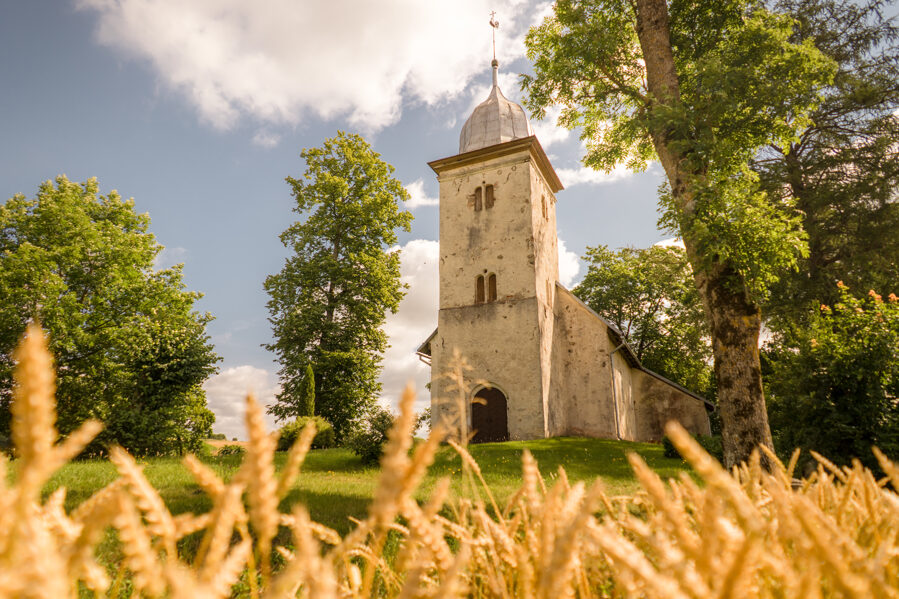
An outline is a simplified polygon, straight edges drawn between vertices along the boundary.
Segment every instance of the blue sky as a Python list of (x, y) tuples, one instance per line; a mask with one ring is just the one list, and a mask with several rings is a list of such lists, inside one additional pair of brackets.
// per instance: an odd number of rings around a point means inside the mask
[[(317, 146), (339, 129), (363, 134), (412, 192), (414, 221), (411, 233), (401, 235), (404, 280), (412, 286), (398, 313), (387, 320), (392, 345), (384, 361), (384, 401), (392, 403), (406, 379), (425, 384), (428, 370), (413, 357), (414, 349), (436, 324), (437, 182), (426, 162), (457, 153), (459, 130), (472, 109), (487, 96), (490, 79), (490, 10), (497, 10), (500, 26), (497, 42), (502, 89), (509, 98), (518, 100), (517, 74), (530, 68), (523, 54), (524, 33), (546, 10), (547, 3), (524, 0), (460, 0), (444, 3), (398, 0), (363, 2), (350, 0), (82, 0), (5, 1), (0, 9), (0, 83), (0, 196), (4, 200), (19, 192), (33, 196), (40, 182), (62, 173), (75, 181), (97, 176), (103, 191), (116, 189), (152, 218), (151, 229), (165, 247), (159, 266), (183, 263), (187, 287), (206, 294), (197, 307), (217, 317), (208, 330), (222, 359), (221, 372), (205, 385), (210, 406), (217, 414), (217, 431), (241, 437), (242, 397), (249, 387), (267, 401), (277, 389), (276, 365), (261, 345), (271, 340), (262, 281), (280, 268), (287, 254), (277, 237), (295, 218), (285, 177), (302, 175), (301, 148)], [(660, 172), (598, 174), (581, 167), (582, 146), (577, 134), (557, 129), (551, 120), (531, 123), (566, 187), (558, 196), (559, 235), (566, 249), (561, 261), (563, 283), (574, 284), (585, 271), (577, 258), (588, 244), (647, 246), (667, 236), (656, 229), (656, 193)]]

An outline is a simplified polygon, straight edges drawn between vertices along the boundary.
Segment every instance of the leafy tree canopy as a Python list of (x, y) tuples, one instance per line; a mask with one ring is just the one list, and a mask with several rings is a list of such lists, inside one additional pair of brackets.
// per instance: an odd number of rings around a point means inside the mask
[(647, 249), (622, 248), (614, 252), (603, 245), (587, 249), (588, 271), (583, 280), (573, 291), (586, 304), (617, 327), (645, 366), (696, 392), (708, 395), (711, 391), (712, 357), (708, 330), (699, 296), (692, 279), (692, 272), (683, 250), (677, 247), (654, 246)]
[(689, 200), (669, 191), (662, 194), (662, 225), (695, 241), (697, 257), (707, 269), (717, 263), (729, 265), (735, 276), (733, 283), (760, 300), (767, 296), (768, 288), (807, 251), (797, 213), (776, 210), (759, 187), (758, 176), (747, 167), (762, 146), (791, 143), (810, 121), (809, 114), (817, 106), (822, 88), (831, 78), (835, 66), (808, 41), (793, 40), (793, 20), (753, 1), (699, 2), (675, 0), (669, 4), (671, 46), (680, 95), (663, 106), (647, 87), (645, 57), (638, 39), (634, 4), (628, 0), (560, 0), (553, 14), (527, 35), (528, 56), (535, 62), (535, 76), (522, 76), (528, 107), (540, 118), (551, 104), (563, 105), (560, 125), (579, 129), (587, 148), (584, 164), (600, 170), (610, 170), (622, 162), (639, 171), (658, 156), (653, 141), (653, 132), (664, 131), (666, 146), (681, 158), (680, 168), (688, 179)]
[(529, 108), (540, 117), (553, 103), (563, 106), (561, 124), (580, 130), (587, 147), (586, 165), (609, 170), (621, 161), (638, 170), (657, 158), (665, 172), (666, 186), (661, 196), (662, 224), (683, 239), (710, 326), (726, 466), (746, 460), (758, 444), (772, 445), (764, 401), (757, 344), (761, 325), (760, 304), (784, 271), (795, 267), (807, 249), (798, 214), (774, 206), (749, 164), (763, 146), (790, 144), (807, 125), (824, 89), (832, 80), (836, 65), (809, 41), (794, 38), (793, 20), (755, 0), (558, 0), (551, 15), (530, 31), (525, 42), (536, 73), (522, 78)]
[(212, 316), (195, 312), (192, 307), (201, 294), (184, 290), (180, 265), (156, 271), (153, 262), (162, 248), (148, 231), (150, 220), (146, 214), (135, 214), (133, 200), (123, 201), (116, 191), (100, 196), (96, 179), (77, 184), (62, 176), (42, 184), (33, 200), (17, 194), (0, 208), (0, 425), (8, 431), (12, 378), (12, 351), (30, 320), (38, 320), (49, 333), (49, 344), (58, 368), (58, 427), (64, 435), (88, 417), (101, 419), (107, 427), (92, 447), (96, 450), (112, 442), (140, 454), (195, 450), (210, 431), (215, 416), (207, 409), (201, 383), (216, 370), (217, 357), (204, 330)]
[(395, 312), (404, 293), (399, 276), (399, 253), (388, 249), (397, 242), (396, 229), (410, 230), (412, 216), (398, 205), (409, 197), (401, 182), (392, 176), (393, 167), (384, 162), (361, 136), (339, 132), (336, 137), (326, 140), (321, 148), (305, 149), (301, 154), (307, 165), (303, 178), (287, 177), (296, 201), (295, 211), (302, 216), (281, 235), (281, 242), (293, 252), (280, 272), (267, 278), (264, 286), (270, 297), (268, 304), (275, 342), (265, 347), (278, 354), (282, 391), (270, 411), (282, 420), (305, 414), (302, 387), (307, 365), (314, 371), (316, 413), (332, 423), (339, 438), (343, 436), (351, 422), (372, 405), (380, 387), (377, 379), (387, 340), (382, 328), (387, 310)]

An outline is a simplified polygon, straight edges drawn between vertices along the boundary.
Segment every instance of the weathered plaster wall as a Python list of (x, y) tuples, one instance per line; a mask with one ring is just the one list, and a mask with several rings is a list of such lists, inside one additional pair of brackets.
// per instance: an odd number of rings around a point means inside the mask
[[(537, 300), (532, 298), (523, 300), (506, 300), (487, 304), (441, 310), (438, 317), (438, 334), (431, 342), (432, 356), (432, 417), (436, 423), (447, 414), (452, 418), (457, 410), (457, 395), (450, 387), (450, 381), (438, 375), (450, 367), (454, 347), (458, 347), (472, 369), (466, 372), (466, 396), (469, 400), (478, 386), (484, 381), (506, 393), (510, 439), (542, 438), (546, 436), (541, 385), (539, 342), (539, 332), (536, 326)], [(515, 326), (515, 323), (528, 323), (532, 326)], [(465, 409), (470, 411), (470, 405), (466, 402)]]
[[(550, 410), (550, 394), (552, 383), (552, 356), (555, 324), (556, 320), (553, 309), (556, 284), (559, 278), (556, 215), (555, 207), (556, 199), (539, 168), (532, 161), (529, 165), (530, 177), (529, 195), (531, 208), (531, 224), (534, 242), (534, 274), (536, 281), (536, 294), (539, 308), (537, 316), (540, 335), (541, 385), (543, 404), (543, 413), (548, 415)], [(546, 437), (552, 436), (549, 418), (545, 416), (544, 420)]]
[[(454, 348), (458, 348), (473, 368), (467, 374), (471, 394), (477, 381), (487, 381), (507, 394), (509, 430), (511, 438), (527, 439), (548, 436), (546, 396), (552, 339), (553, 319), (547, 301), (545, 278), (555, 282), (558, 276), (558, 259), (555, 230), (554, 199), (528, 149), (519, 152), (496, 158), (487, 157), (479, 163), (441, 171), (438, 178), (440, 185), (440, 307), (437, 336), (432, 342), (432, 408), (437, 412), (447, 408), (448, 389), (438, 374), (446, 371)], [(475, 305), (476, 277), (496, 274), (497, 301)], [(494, 206), (475, 211), (475, 189), (493, 185)], [(538, 203), (533, 202), (535, 190), (539, 190)]]
[(552, 436), (566, 435), (615, 438), (615, 424), (611, 390), (611, 370), (608, 357), (611, 349), (606, 325), (574, 297), (570, 292), (560, 285), (555, 285), (555, 327), (553, 333), (551, 380), (549, 399), (549, 426)]
[(643, 371), (634, 371), (636, 394), (636, 417), (637, 431), (636, 440), (657, 442), (661, 440), (664, 434), (664, 427), (668, 420), (676, 420), (693, 434), (710, 435), (710, 426), (708, 414), (704, 402), (657, 378)]
[[(522, 152), (442, 173), (438, 178), (440, 186), (440, 309), (474, 305), (476, 275), (497, 273), (497, 294), (499, 299), (533, 298), (536, 294), (536, 281), (534, 273), (535, 252), (529, 196), (531, 181), (529, 153)], [(488, 184), (494, 186), (495, 205), (491, 208), (474, 211), (475, 189)]]
[(638, 370), (633, 369), (628, 363), (622, 353), (623, 348), (612, 354), (614, 395), (614, 400), (617, 405), (617, 416), (619, 424), (618, 433), (621, 439), (630, 440), (636, 440), (635, 408), (634, 395), (634, 378)]

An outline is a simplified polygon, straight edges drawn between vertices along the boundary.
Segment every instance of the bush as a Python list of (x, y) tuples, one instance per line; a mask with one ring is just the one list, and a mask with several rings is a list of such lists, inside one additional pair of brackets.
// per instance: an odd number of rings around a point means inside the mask
[(214, 433), (209, 436), (209, 439), (216, 440), (227, 440), (227, 438), (225, 434), (221, 433)]
[(336, 446), (336, 440), (335, 433), (332, 426), (323, 418), (319, 416), (300, 416), (295, 421), (285, 425), (280, 430), (280, 435), (277, 448), (280, 451), (287, 451), (293, 445), (308, 422), (313, 422), (317, 428), (317, 432), (312, 443), (312, 447), (317, 449), (330, 448)]
[(768, 409), (775, 447), (781, 456), (788, 457), (795, 447), (803, 448), (805, 455), (800, 461), (809, 462), (808, 450), (816, 450), (838, 465), (850, 465), (854, 457), (876, 472), (879, 466), (870, 448), (876, 445), (887, 455), (899, 456), (899, 352), (899, 298), (892, 294), (885, 300), (873, 291), (860, 298), (853, 296), (844, 284), (838, 285), (840, 300), (832, 306), (819, 305), (810, 313), (808, 322), (794, 330), (780, 333), (765, 348), (772, 372), (767, 378)]
[(216, 454), (216, 448), (212, 445), (208, 443), (203, 442), (195, 453), (196, 456), (203, 458), (210, 457)]
[[(721, 436), (716, 435), (710, 436), (694, 435), (694, 438), (704, 450), (721, 463), (723, 463), (723, 448)], [(667, 436), (662, 439), (664, 457), (669, 458), (683, 458)]]
[(246, 453), (246, 449), (240, 445), (235, 445), (229, 444), (223, 446), (218, 450), (217, 455), (220, 456), (241, 456)]
[(354, 428), (348, 436), (345, 445), (361, 458), (362, 462), (367, 465), (374, 464), (380, 459), (389, 431), (393, 425), (395, 418), (390, 412), (378, 405), (373, 409), (361, 420), (356, 422)]

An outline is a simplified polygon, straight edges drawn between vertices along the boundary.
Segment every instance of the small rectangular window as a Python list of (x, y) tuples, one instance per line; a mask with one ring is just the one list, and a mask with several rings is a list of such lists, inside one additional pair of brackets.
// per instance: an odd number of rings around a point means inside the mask
[(479, 275), (476, 279), (476, 286), (475, 303), (478, 304), (484, 303), (485, 299), (485, 283), (483, 275)]
[(496, 301), (497, 297), (496, 274), (490, 274), (488, 278), (488, 301), (491, 302)]
[(494, 189), (493, 185), (486, 185), (485, 192), (485, 209), (491, 209), (494, 204)]
[(478, 187), (475, 191), (474, 210), (477, 211), (482, 211), (482, 188)]

